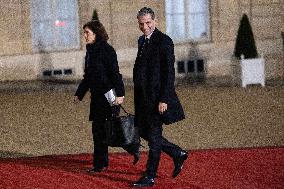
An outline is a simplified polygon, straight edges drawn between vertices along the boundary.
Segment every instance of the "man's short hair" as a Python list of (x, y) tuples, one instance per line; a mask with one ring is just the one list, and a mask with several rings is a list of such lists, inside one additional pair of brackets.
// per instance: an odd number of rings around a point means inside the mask
[(150, 14), (152, 19), (154, 20), (155, 18), (155, 14), (153, 10), (151, 8), (147, 7), (144, 7), (138, 11), (137, 15), (137, 19), (141, 16), (145, 16), (146, 14)]

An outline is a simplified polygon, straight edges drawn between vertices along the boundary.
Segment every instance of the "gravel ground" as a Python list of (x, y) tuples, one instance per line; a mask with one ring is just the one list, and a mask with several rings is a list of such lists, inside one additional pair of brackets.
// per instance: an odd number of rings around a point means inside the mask
[[(177, 92), (184, 107), (186, 113), (187, 119), (172, 125), (164, 127), (164, 135), (171, 141), (186, 149), (238, 148), (253, 147), (276, 146), (284, 146), (284, 86), (269, 86), (265, 87), (255, 86), (250, 86), (246, 88), (234, 87), (198, 86), (185, 85), (177, 87)], [(64, 89), (58, 90), (53, 87), (42, 90), (0, 90), (0, 157), (40, 156), (38, 155), (61, 154), (88, 153), (92, 153), (92, 147), (91, 124), (88, 120), (89, 102), (89, 96), (87, 95), (83, 102), (78, 104), (73, 104), (73, 100), (74, 86)], [(124, 105), (130, 112), (133, 112), (133, 89), (129, 86), (126, 90), (126, 99)], [(121, 148), (110, 148), (111, 152), (121, 151)], [(144, 140), (142, 144), (146, 144)]]

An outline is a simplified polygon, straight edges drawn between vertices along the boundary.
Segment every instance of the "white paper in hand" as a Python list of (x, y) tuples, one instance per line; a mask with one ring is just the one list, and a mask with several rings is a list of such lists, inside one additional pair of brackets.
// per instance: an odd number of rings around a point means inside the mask
[(112, 107), (114, 101), (115, 101), (116, 96), (115, 89), (112, 89), (110, 90), (106, 93), (104, 94), (107, 100)]

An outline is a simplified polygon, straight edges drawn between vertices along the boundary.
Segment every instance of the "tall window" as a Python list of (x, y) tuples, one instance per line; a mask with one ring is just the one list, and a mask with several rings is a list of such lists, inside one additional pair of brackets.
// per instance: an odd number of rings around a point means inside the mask
[(30, 0), (31, 8), (32, 31), (32, 35), (33, 51), (43, 51), (64, 50), (68, 49), (79, 48), (79, 42), (78, 19), (78, 15), (77, 0)]
[(196, 40), (205, 39), (209, 37), (209, 19), (208, 0), (166, 0), (166, 16), (167, 32), (175, 41), (180, 42), (192, 40)]

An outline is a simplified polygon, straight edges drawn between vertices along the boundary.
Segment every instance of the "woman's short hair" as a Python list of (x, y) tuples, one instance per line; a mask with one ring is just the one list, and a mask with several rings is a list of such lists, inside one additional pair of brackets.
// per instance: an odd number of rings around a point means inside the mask
[(83, 25), (83, 29), (87, 28), (86, 27), (90, 29), (92, 32), (96, 34), (96, 38), (99, 39), (106, 41), (109, 39), (108, 35), (105, 29), (105, 28), (101, 22), (97, 20), (94, 20), (90, 21)]
[(145, 16), (146, 14), (150, 14), (153, 21), (155, 18), (155, 14), (153, 10), (151, 8), (147, 7), (144, 7), (138, 11), (137, 15), (137, 19), (139, 19), (140, 16)]

